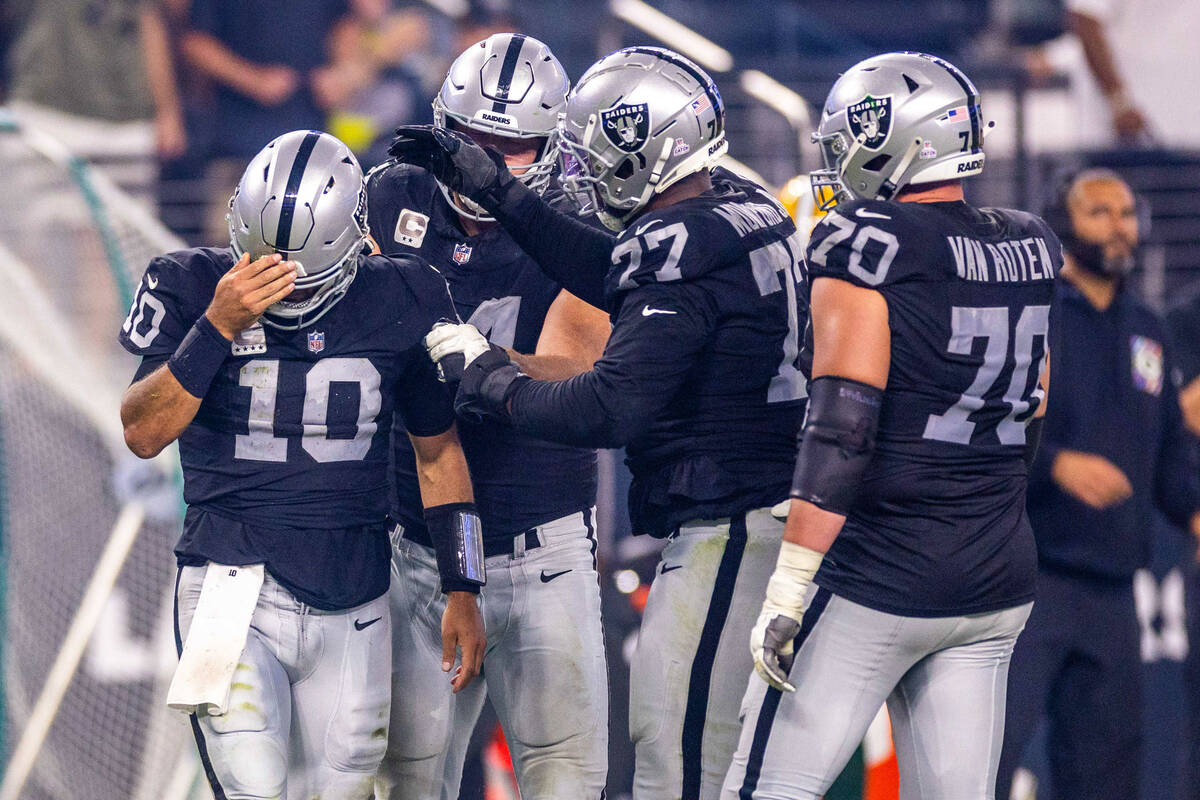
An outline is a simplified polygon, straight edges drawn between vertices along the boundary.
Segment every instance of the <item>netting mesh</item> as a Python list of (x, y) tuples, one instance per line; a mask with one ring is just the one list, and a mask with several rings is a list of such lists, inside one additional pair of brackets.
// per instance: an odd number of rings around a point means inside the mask
[(0, 376), (0, 539), (3, 543), (5, 630), (3, 638), (6, 761), (24, 728), (123, 504), (135, 497), (150, 503), (151, 511), (136, 540), (21, 796), (33, 800), (124, 800), (160, 797), (190, 739), (185, 717), (166, 710), (163, 699), (175, 656), (170, 607), (175, 571), (170, 550), (178, 533), (178, 497), (170, 477), (123, 452), (117, 404), (136, 362), (116, 345), (116, 334), (126, 310), (129, 290), (151, 256), (183, 245), (99, 177), (83, 175), (53, 147), (25, 132), (0, 127), (0, 167), (5, 189), (0, 194)]

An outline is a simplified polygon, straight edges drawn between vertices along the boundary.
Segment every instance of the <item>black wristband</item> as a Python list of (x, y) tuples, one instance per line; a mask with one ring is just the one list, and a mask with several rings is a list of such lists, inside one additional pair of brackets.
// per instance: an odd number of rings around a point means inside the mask
[(462, 591), (477, 593), (485, 581), (482, 546), (482, 526), (474, 503), (461, 502), (441, 505), (424, 509), (426, 525), (435, 553), (443, 593)]
[(205, 315), (201, 315), (184, 338), (168, 361), (168, 368), (184, 389), (194, 397), (203, 398), (229, 355), (231, 342), (220, 333)]

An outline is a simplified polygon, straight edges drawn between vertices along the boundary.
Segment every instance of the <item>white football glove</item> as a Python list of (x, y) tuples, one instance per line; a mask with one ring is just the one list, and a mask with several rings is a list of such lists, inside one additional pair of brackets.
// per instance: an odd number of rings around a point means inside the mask
[(769, 581), (763, 606), (758, 619), (751, 633), (750, 647), (756, 672), (769, 684), (776, 689), (793, 692), (796, 687), (787, 680), (794, 658), (794, 641), (800, 632), (804, 600), (813, 579), (825, 555), (814, 550), (784, 541), (782, 545), (776, 568)]
[[(424, 344), (432, 360), (437, 364), (439, 377), (443, 382), (460, 380), (467, 366), (478, 357), (490, 349), (490, 343), (474, 326), (468, 323), (439, 322), (435, 324), (430, 332), (424, 339)], [(463, 360), (459, 362), (455, 355), (461, 355)]]

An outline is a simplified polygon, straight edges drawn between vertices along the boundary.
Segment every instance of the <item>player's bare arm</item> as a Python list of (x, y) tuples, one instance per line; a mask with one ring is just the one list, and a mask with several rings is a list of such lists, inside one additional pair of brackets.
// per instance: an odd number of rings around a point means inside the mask
[(509, 348), (509, 355), (525, 374), (537, 380), (562, 380), (590, 370), (603, 353), (610, 329), (608, 315), (563, 289), (550, 306), (534, 354), (523, 354)]
[[(775, 688), (795, 691), (787, 676), (794, 654), (792, 642), (799, 630), (805, 596), (822, 560), (845, 524), (847, 507), (871, 453), (873, 433), (890, 367), (890, 332), (887, 303), (881, 293), (824, 276), (813, 281), (811, 304), (814, 361), (806, 434), (800, 450), (792, 492), (791, 505), (777, 567), (769, 582), (763, 609), (750, 638), (757, 673)], [(862, 436), (858, 449), (845, 458), (851, 440)]]
[[(466, 461), (455, 428), (451, 428), (444, 433), (428, 437), (410, 436), (415, 455), (423, 505), (427, 510), (462, 503), (472, 503), (474, 498)], [(456, 659), (456, 650), (461, 650), (461, 663), (452, 676), (451, 684), (455, 693), (466, 687), (479, 674), (486, 642), (482, 620), (476, 600), (476, 594), (468, 591), (450, 591), (442, 622), (443, 653), (442, 670), (450, 673)]]
[(152, 458), (177, 438), (191, 422), (198, 410), (207, 385), (201, 373), (208, 373), (201, 365), (193, 370), (193, 362), (204, 361), (208, 350), (215, 354), (217, 346), (223, 350), (236, 335), (254, 323), (270, 305), (291, 293), (297, 270), (293, 261), (283, 261), (280, 255), (272, 254), (251, 262), (249, 254), (245, 254), (220, 280), (203, 319), (226, 341), (224, 346), (210, 335), (207, 341), (198, 327), (198, 336), (185, 339), (171, 360), (129, 387), (122, 398), (121, 415), (127, 447), (141, 458)]

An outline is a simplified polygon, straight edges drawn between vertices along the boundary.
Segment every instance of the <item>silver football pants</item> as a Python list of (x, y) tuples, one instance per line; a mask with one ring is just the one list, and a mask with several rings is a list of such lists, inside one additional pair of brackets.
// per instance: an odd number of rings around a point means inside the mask
[(467, 745), (486, 699), (490, 697), (504, 730), (522, 800), (599, 800), (607, 778), (608, 680), (601, 621), (599, 585), (594, 560), (595, 542), (590, 511), (573, 514), (534, 528), (539, 547), (527, 549), (525, 534), (515, 538), (512, 552), (486, 559), (487, 583), (479, 595), (487, 642), (482, 675), (457, 696), (451, 693), (450, 676), (441, 670), (441, 618), (445, 605), (433, 550), (402, 538), (395, 542), (390, 602), (394, 618), (391, 735), (377, 785), (378, 800), (452, 800), (458, 796)]
[(1008, 664), (1033, 603), (998, 611), (957, 617), (918, 618), (893, 615), (862, 606), (815, 586), (809, 594), (790, 679), (797, 690), (793, 693), (772, 689), (756, 674), (751, 675), (742, 706), (743, 723), (739, 745), (722, 792), (723, 800), (815, 800), (824, 794), (848, 761), (883, 702), (887, 703), (899, 769), (901, 800), (992, 800), (1003, 733)]
[[(192, 726), (208, 778), (231, 800), (262, 800), (281, 798), (292, 800), (369, 800), (373, 778), (386, 746), (390, 692), (391, 628), (386, 595), (349, 610), (331, 612), (316, 610), (303, 604), (268, 574), (263, 583), (244, 647), (231, 686), (228, 711), (221, 716), (193, 715)], [(183, 567), (178, 575), (176, 620), (181, 640), (185, 640), (203, 585), (205, 567)]]

